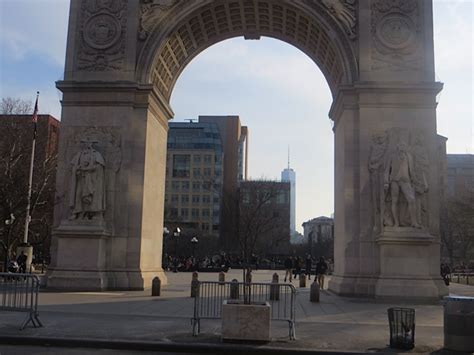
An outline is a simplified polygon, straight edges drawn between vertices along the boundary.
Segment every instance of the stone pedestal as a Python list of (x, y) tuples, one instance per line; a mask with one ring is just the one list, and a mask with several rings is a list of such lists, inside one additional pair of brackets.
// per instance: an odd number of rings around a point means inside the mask
[(406, 227), (386, 227), (384, 231), (376, 241), (379, 247), (380, 263), (380, 274), (375, 287), (375, 297), (380, 299), (393, 300), (421, 301), (430, 302), (437, 301), (448, 292), (440, 277), (437, 262), (433, 258), (432, 248), (437, 246), (433, 237), (423, 230)]
[(249, 341), (270, 342), (271, 310), (269, 303), (267, 302), (259, 304), (244, 304), (238, 301), (224, 301), (222, 308), (222, 339), (229, 341)]

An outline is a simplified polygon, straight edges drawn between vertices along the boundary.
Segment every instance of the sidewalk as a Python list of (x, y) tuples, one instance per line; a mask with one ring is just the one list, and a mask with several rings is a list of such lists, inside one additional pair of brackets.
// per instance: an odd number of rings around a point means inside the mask
[[(77, 346), (151, 350), (188, 349), (210, 353), (215, 346), (222, 346), (230, 353), (237, 348), (234, 344), (223, 344), (220, 339), (220, 320), (203, 320), (199, 337), (192, 337), (190, 320), (193, 309), (193, 299), (189, 297), (191, 273), (167, 273), (169, 285), (164, 286), (160, 297), (150, 297), (150, 289), (142, 292), (64, 293), (41, 292), (39, 310), (43, 328), (28, 328), (22, 331), (17, 330), (25, 314), (2, 312), (0, 319), (0, 343), (40, 344), (46, 342), (60, 346), (73, 345)], [(296, 341), (288, 341), (288, 323), (275, 321), (272, 325), (272, 342), (264, 346), (250, 346), (247, 350), (256, 349), (260, 351), (281, 349), (288, 355), (292, 350), (351, 351), (372, 353), (390, 351), (387, 347), (389, 334), (386, 308), (400, 305), (375, 303), (371, 300), (343, 298), (322, 290), (320, 303), (309, 303), (309, 286), (302, 290), (294, 280), (298, 292), (296, 306)], [(443, 347), (443, 309), (441, 305), (403, 305), (416, 309), (416, 348), (410, 353), (427, 353), (436, 352)], [(474, 286), (451, 284), (451, 293), (474, 296)], [(255, 271), (254, 282), (270, 282), (273, 271)], [(226, 280), (243, 277), (240, 270), (232, 270), (226, 276)], [(207, 274), (201, 273), (198, 277), (202, 280), (217, 280), (218, 273)], [(280, 279), (284, 278), (281, 271)]]

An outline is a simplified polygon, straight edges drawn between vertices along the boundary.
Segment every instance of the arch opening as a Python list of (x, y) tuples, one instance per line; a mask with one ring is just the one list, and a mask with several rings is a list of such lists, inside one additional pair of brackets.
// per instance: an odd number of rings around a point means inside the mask
[(331, 90), (332, 96), (335, 97), (339, 85), (354, 82), (356, 74), (356, 63), (351, 46), (339, 27), (331, 22), (331, 17), (324, 18), (325, 12), (320, 4), (314, 4), (310, 7), (281, 1), (216, 1), (199, 7), (165, 31), (161, 28), (154, 31), (147, 41), (140, 57), (139, 66), (139, 76), (142, 81), (152, 83), (160, 94), (169, 102), (175, 84), (180, 74), (193, 58), (212, 45), (227, 39), (242, 36), (247, 39), (258, 39), (263, 36), (278, 39), (294, 46), (301, 50), (313, 60), (323, 73)]

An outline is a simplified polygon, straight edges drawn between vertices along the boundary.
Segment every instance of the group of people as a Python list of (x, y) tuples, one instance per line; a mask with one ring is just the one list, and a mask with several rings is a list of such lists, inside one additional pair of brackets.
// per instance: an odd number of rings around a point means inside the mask
[(26, 273), (27, 265), (27, 255), (22, 251), (20, 255), (15, 259), (15, 257), (12, 257), (9, 262), (7, 268), (9, 273)]
[[(285, 269), (285, 276), (284, 281), (292, 282), (293, 279), (299, 278), (302, 273), (303, 263), (303, 259), (300, 257), (294, 257), (290, 256), (285, 259), (284, 263)], [(324, 258), (325, 257), (320, 257), (318, 261), (315, 266), (315, 273), (316, 280), (320, 286), (321, 289), (324, 289), (324, 276), (328, 270), (328, 265)], [(313, 259), (308, 254), (304, 263), (305, 265), (304, 273), (310, 281), (313, 268)]]

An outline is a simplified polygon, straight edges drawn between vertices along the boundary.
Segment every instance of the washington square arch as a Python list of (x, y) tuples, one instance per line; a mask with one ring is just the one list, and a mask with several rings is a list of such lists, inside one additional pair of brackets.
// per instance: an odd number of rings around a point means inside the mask
[(435, 81), (432, 0), (71, 0), (65, 78), (56, 84), (63, 94), (61, 131), (54, 230), (51, 268), (48, 274), (48, 287), (59, 289), (99, 290), (112, 289), (142, 289), (150, 286), (153, 276), (167, 282), (161, 266), (166, 155), (168, 122), (173, 116), (170, 100), (175, 83), (188, 63), (211, 45), (230, 38), (260, 39), (261, 35), (278, 39), (298, 48), (313, 60), (328, 82), (333, 99), (329, 114), (334, 123), (335, 177), (335, 269), (328, 287), (338, 294), (379, 298), (404, 297), (436, 300), (448, 292), (439, 275), (439, 219), (438, 138), (436, 128), (436, 97), (443, 85)]

